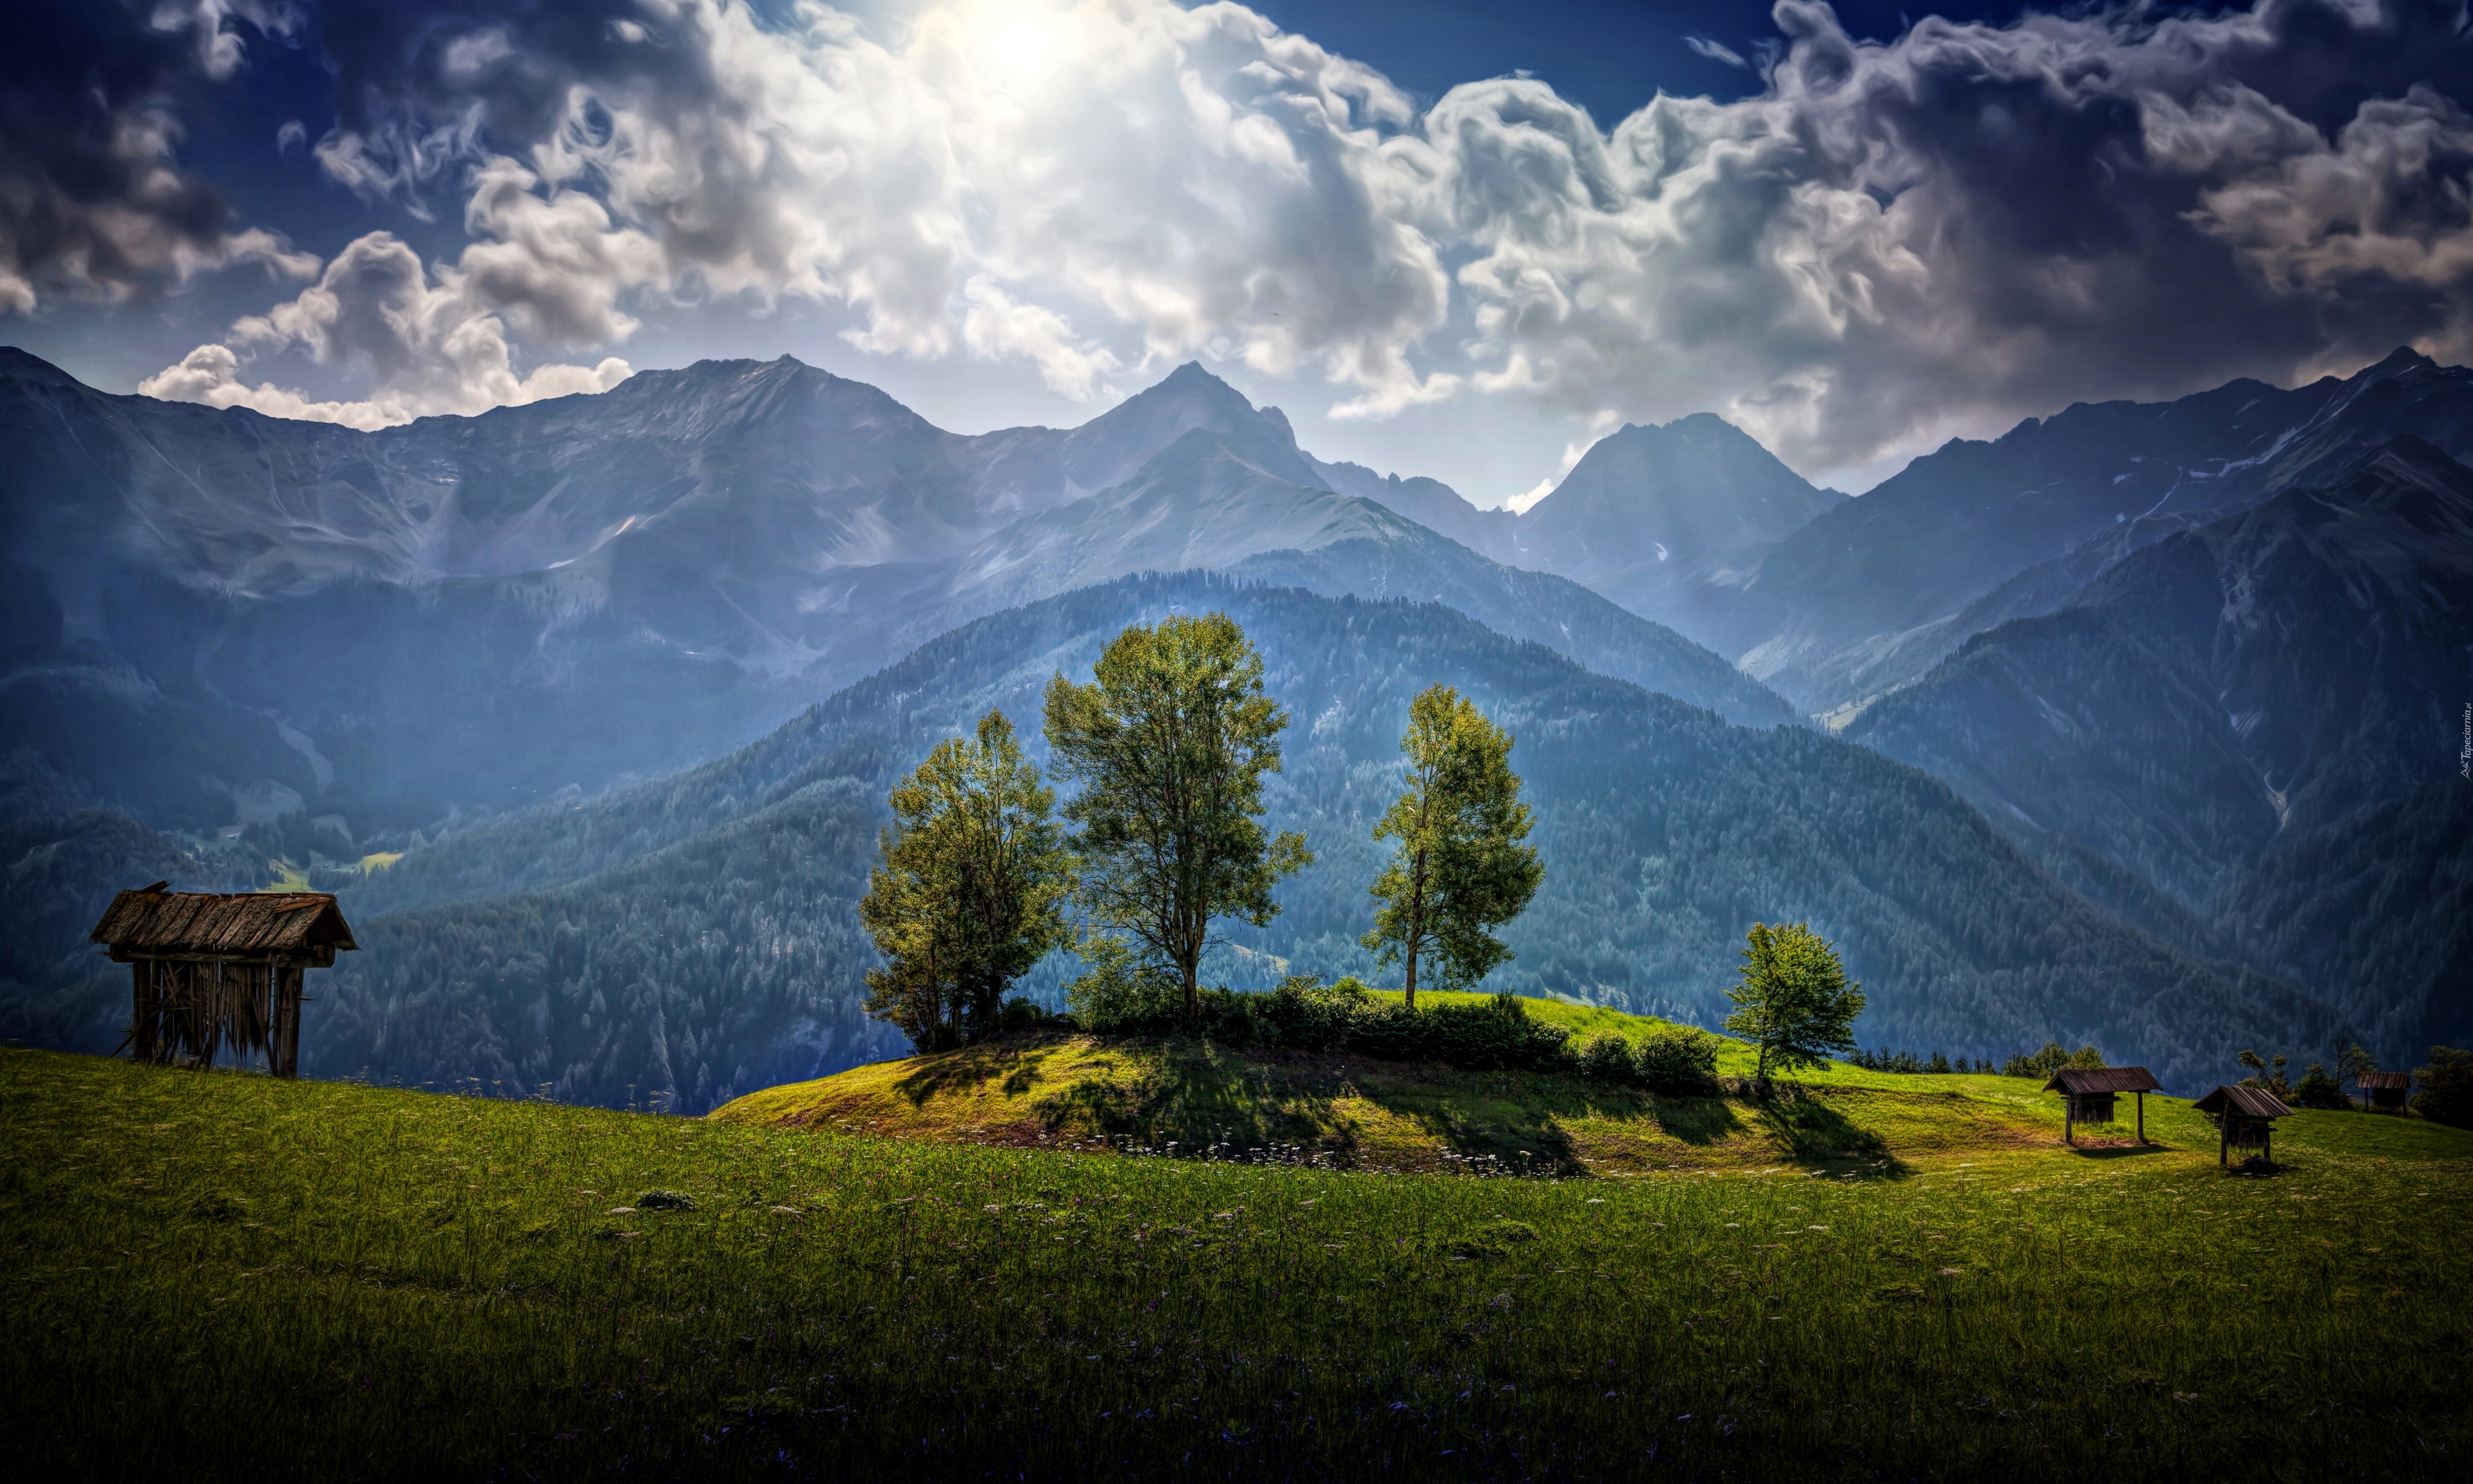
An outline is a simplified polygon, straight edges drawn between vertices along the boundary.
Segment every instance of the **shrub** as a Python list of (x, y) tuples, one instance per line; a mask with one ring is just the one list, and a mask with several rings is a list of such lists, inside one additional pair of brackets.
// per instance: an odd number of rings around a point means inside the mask
[(1583, 1076), (1592, 1080), (1613, 1084), (1628, 1084), (1638, 1080), (1638, 1065), (1628, 1040), (1617, 1033), (1600, 1033), (1580, 1046), (1577, 1053), (1578, 1069)]
[(1530, 1017), (1514, 997), (1499, 995), (1475, 1003), (1445, 1003), (1409, 1013), (1404, 1005), (1385, 1003), (1357, 1018), (1346, 1048), (1386, 1060), (1442, 1062), (1464, 1069), (1562, 1071), (1573, 1067), (1566, 1031)]
[(2304, 1108), (2342, 1110), (2350, 1107), (2341, 1084), (2318, 1064), (2312, 1064), (2293, 1089), (2294, 1100)]
[(997, 1034), (1010, 1035), (1041, 1027), (1052, 1018), (1042, 1005), (1024, 996), (1015, 996), (1004, 1001), (996, 1018)]
[(2445, 1046), (2432, 1046), (2428, 1065), (2414, 1072), (2417, 1088), (2411, 1100), (2411, 1107), (2429, 1119), (2454, 1126), (2473, 1128), (2473, 1052)]
[(1067, 986), (1067, 996), (1078, 1024), (1096, 1033), (1126, 1032), (1171, 1023), (1180, 1017), (1181, 986), (1155, 966), (1142, 961), (1121, 939), (1099, 937), (1086, 941), (1078, 949), (1091, 969)]
[(2003, 1076), (2047, 1078), (2059, 1069), (2102, 1069), (2106, 1064), (2101, 1054), (2092, 1045), (2083, 1046), (2074, 1054), (2056, 1041), (2049, 1041), (2036, 1053), (2010, 1057), (2001, 1068)]
[(1659, 1030), (1644, 1040), (1635, 1055), (1635, 1074), (1640, 1082), (1653, 1091), (1669, 1096), (1710, 1095), (1719, 1090), (1717, 1073), (1717, 1040), (1703, 1031), (1679, 1026)]

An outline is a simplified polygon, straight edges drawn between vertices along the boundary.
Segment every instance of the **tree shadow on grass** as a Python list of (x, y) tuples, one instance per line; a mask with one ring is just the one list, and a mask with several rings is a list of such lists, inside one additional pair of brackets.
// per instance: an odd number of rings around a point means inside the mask
[(1345, 1080), (1314, 1065), (1269, 1063), (1228, 1052), (1208, 1042), (1168, 1041), (1158, 1044), (1162, 1055), (1102, 1069), (1039, 1100), (1033, 1112), (1051, 1131), (1070, 1125), (1161, 1148), (1174, 1141), (1182, 1153), (1198, 1153), (1217, 1143), (1238, 1156), (1279, 1145), (1306, 1145), (1344, 1154), (1354, 1148), (1354, 1135), (1334, 1107)]
[(1853, 1165), (1882, 1173), (1902, 1173), (1906, 1166), (1892, 1156), (1885, 1142), (1877, 1135), (1855, 1124), (1825, 1099), (1789, 1085), (1778, 1088), (1769, 1098), (1755, 1105), (1755, 1118), (1795, 1163), (1831, 1166)]
[(916, 1108), (942, 1094), (975, 1089), (991, 1080), (1001, 1078), (1004, 1092), (1016, 1096), (1033, 1087), (1044, 1065), (1061, 1048), (1054, 1042), (1018, 1041), (987, 1041), (934, 1057), (894, 1084), (894, 1089)]
[(1447, 1090), (1425, 1091), (1413, 1083), (1388, 1084), (1359, 1090), (1368, 1101), (1420, 1129), (1453, 1153), (1466, 1158), (1491, 1157), (1511, 1168), (1577, 1175), (1586, 1172), (1562, 1120), (1593, 1114), (1621, 1116), (1633, 1110), (1609, 1105), (1642, 1101), (1621, 1092), (1599, 1094), (1566, 1080), (1505, 1072), (1481, 1083), (1475, 1076)]
[(1731, 1105), (1723, 1097), (1659, 1098), (1647, 1113), (1663, 1133), (1687, 1144), (1702, 1146), (1717, 1142), (1741, 1131), (1743, 1125)]

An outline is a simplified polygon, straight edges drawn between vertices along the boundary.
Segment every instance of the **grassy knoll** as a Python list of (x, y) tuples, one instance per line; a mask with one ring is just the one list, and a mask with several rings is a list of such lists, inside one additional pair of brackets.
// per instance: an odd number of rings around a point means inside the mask
[[(2473, 1135), (2361, 1113), (2299, 1113), (2279, 1133), (2280, 1176), (2227, 1179), (2183, 1106), (2158, 1117), (2173, 1150), (2082, 1155), (2007, 1142), (1918, 1155), (1885, 1175), (1791, 1165), (1545, 1182), (1340, 1173), (871, 1137), (168, 1069), (15, 1050), (0, 1054), (0, 1383), (12, 1414), (0, 1470), (36, 1478), (100, 1473), (521, 1476), (1489, 1477), (2446, 1477), (2473, 1444), (2465, 1363), (2473, 1255)], [(653, 1189), (684, 1193), (692, 1209), (654, 1209)]]
[[(1628, 1089), (1521, 1071), (1475, 1072), (1338, 1055), (1231, 1049), (1193, 1040), (1097, 1038), (1050, 1032), (887, 1063), (750, 1094), (715, 1112), (714, 1118), (780, 1128), (820, 1127), (918, 1139), (1054, 1147), (1133, 1144), (1187, 1154), (1223, 1144), (1240, 1151), (1285, 1144), (1336, 1167), (1383, 1172), (1439, 1171), (1460, 1157), (1488, 1157), (1509, 1167), (1608, 1176), (1658, 1171), (1753, 1167), (1785, 1161), (1871, 1170), (1931, 1156), (2048, 1146), (2061, 1130), (2059, 1101), (2031, 1082), (1994, 1076), (1878, 1074), (1839, 1064), (1798, 1080), (1800, 1094), (1759, 1104), (1744, 1098), (1663, 1098)], [(1668, 1023), (1599, 1007), (1524, 999), (1528, 1015), (1572, 1031), (1575, 1041), (1609, 1032), (1636, 1041)], [(1748, 1077), (1756, 1060), (1748, 1045), (1721, 1041), (1720, 1073)], [(1428, 993), (1420, 1001), (1478, 1001), (1486, 995)], [(2150, 1098), (2150, 1134), (2165, 1110)]]

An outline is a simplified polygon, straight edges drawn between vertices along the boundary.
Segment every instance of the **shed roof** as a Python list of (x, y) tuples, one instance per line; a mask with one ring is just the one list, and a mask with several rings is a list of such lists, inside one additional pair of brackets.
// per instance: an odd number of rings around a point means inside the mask
[(2357, 1073), (2354, 1079), (2358, 1087), (2367, 1089), (2406, 1089), (2410, 1087), (2411, 1073), (2404, 1071), (2370, 1070)]
[(2160, 1083), (2142, 1065), (2093, 1069), (2065, 1068), (2055, 1071), (2043, 1090), (2057, 1090), (2071, 1094), (2161, 1091)]
[(2291, 1110), (2271, 1092), (2262, 1089), (2235, 1086), (2220, 1086), (2193, 1104), (2197, 1111), (2207, 1113), (2230, 1113), (2250, 1117), (2272, 1118), (2286, 1115)]
[(90, 935), (91, 941), (110, 945), (118, 953), (254, 954), (297, 952), (326, 945), (345, 951), (358, 948), (331, 893), (201, 894), (170, 892), (158, 883), (146, 889), (120, 891)]

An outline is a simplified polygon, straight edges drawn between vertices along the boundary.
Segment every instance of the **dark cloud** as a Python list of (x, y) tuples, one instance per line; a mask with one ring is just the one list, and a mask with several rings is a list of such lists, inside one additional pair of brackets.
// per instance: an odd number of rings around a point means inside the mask
[(119, 0), (17, 0), (0, 52), (0, 309), (29, 310), (47, 293), (119, 298), (160, 278), (248, 257), (300, 273), (308, 266), (264, 231), (239, 231), (223, 193), (177, 164), (178, 105), (194, 88), (230, 76), (241, 62), (242, 28), (277, 31), (293, 24), (288, 7), (226, 0), (132, 4)]
[(1501, 372), (1489, 383), (1640, 418), (1718, 405), (1809, 467), (1862, 463), (1945, 431), (1979, 431), (2083, 397), (2174, 394), (2242, 373), (2290, 377), (2361, 364), (2405, 342), (2458, 358), (2473, 352), (2473, 249), (2464, 207), (2473, 60), (2462, 0), (2263, 0), (2254, 10), (2169, 18), (2142, 11), (2028, 16), (2006, 28), (1927, 19), (1891, 43), (1858, 42), (1815, 0), (1782, 0), (1774, 15), (1788, 42), (1763, 93), (1730, 104), (1664, 97), (1601, 138), (1534, 84), (1478, 84), (1446, 97), (1429, 127), (1452, 156), (1460, 227), (1488, 248), (1461, 275)]

